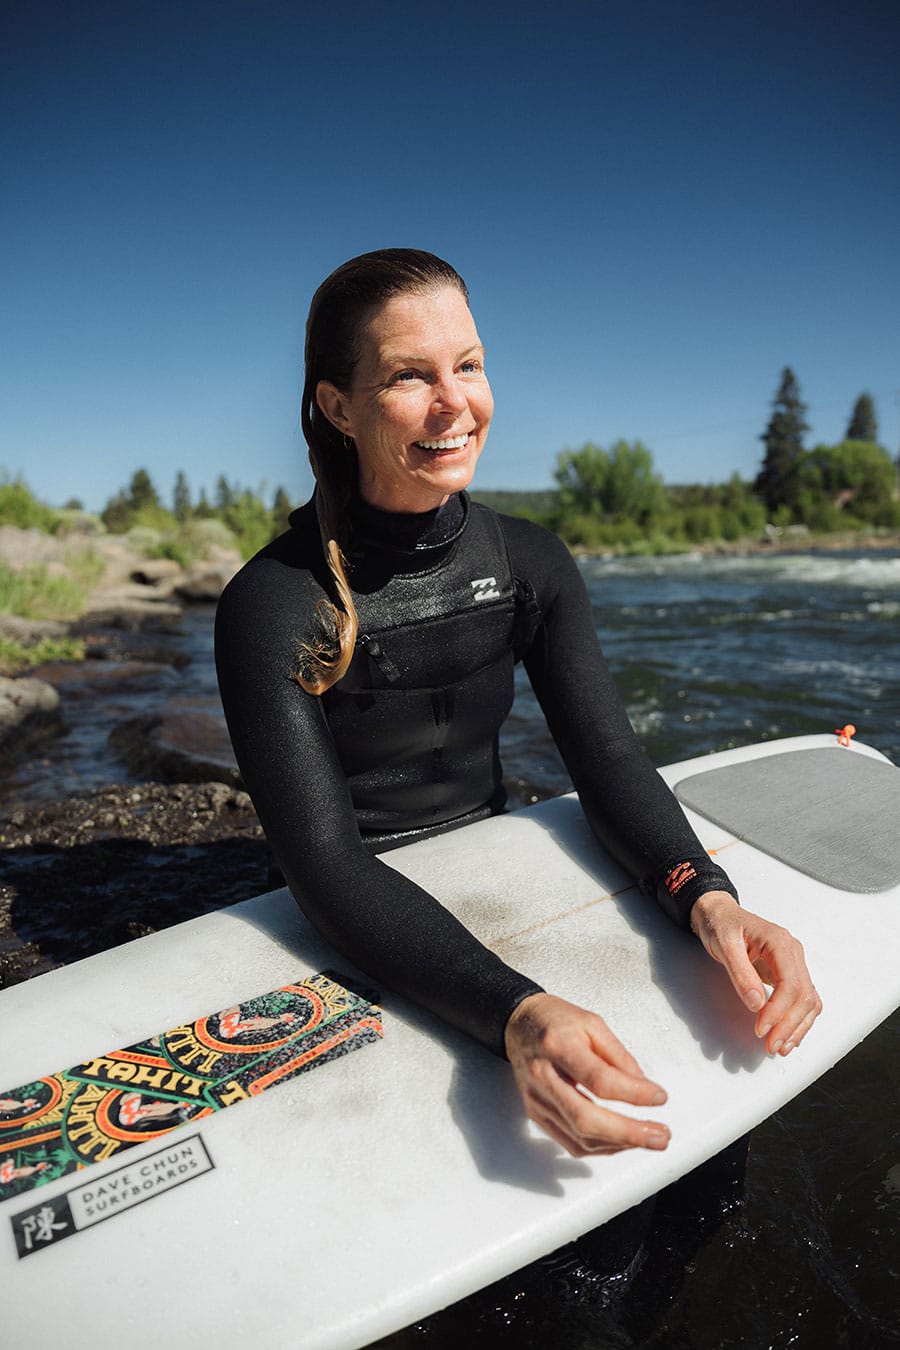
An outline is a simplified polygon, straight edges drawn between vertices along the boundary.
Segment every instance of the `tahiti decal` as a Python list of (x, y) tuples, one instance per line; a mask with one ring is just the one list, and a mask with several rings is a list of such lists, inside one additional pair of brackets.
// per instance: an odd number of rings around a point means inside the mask
[(10, 1216), (19, 1259), (32, 1254), (212, 1170), (213, 1163), (199, 1135), (189, 1136), (145, 1156), (137, 1162), (100, 1175), (97, 1181), (78, 1185), (42, 1203)]
[(380, 1008), (324, 972), (65, 1070), (0, 1094), (0, 1201), (90, 1165), (106, 1161), (124, 1149), (164, 1135), (187, 1123), (195, 1124), (214, 1113), (383, 1036)]

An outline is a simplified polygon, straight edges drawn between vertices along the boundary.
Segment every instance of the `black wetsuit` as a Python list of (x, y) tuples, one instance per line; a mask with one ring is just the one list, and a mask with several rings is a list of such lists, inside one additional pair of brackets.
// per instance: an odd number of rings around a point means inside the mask
[(705, 852), (633, 732), (597, 642), (590, 604), (577, 567), (559, 538), (530, 522), (497, 515), (461, 496), (425, 516), (396, 516), (356, 504), (350, 577), (360, 621), (356, 653), (347, 675), (321, 698), (306, 693), (293, 678), (301, 643), (314, 634), (316, 605), (329, 589), (313, 502), (293, 514), (291, 528), (250, 561), (226, 589), (217, 615), (216, 650), (221, 695), (238, 764), (276, 858), (300, 907), (333, 945), (366, 971), (502, 1053), (504, 1027), (516, 1004), (540, 987), (493, 955), (428, 893), (378, 860), (379, 851), (504, 809), (497, 733), (512, 704), (514, 660), (521, 658), (595, 835), (647, 887), (677, 923), (688, 924), (691, 903), (708, 889), (735, 889)]

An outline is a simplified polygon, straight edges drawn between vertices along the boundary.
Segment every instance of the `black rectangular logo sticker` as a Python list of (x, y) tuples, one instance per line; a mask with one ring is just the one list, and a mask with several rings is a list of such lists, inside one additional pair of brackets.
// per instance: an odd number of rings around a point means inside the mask
[(213, 1169), (214, 1165), (200, 1136), (194, 1135), (172, 1141), (170, 1145), (132, 1163), (118, 1168), (10, 1217), (19, 1260), (172, 1189)]

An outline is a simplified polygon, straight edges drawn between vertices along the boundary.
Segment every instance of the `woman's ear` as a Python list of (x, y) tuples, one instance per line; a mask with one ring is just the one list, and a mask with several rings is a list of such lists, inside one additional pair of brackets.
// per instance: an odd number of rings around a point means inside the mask
[(316, 402), (322, 413), (339, 432), (346, 435), (352, 435), (350, 419), (347, 412), (345, 396), (332, 383), (323, 380), (318, 382), (316, 389)]

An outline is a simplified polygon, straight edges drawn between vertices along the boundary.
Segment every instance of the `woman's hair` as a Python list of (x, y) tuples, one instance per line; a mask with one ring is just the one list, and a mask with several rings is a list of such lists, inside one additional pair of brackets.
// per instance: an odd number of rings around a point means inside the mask
[(359, 623), (346, 573), (350, 531), (350, 507), (357, 480), (357, 457), (354, 443), (339, 432), (318, 407), (316, 392), (319, 381), (330, 381), (340, 392), (349, 393), (360, 356), (359, 332), (369, 310), (396, 296), (412, 292), (427, 292), (448, 285), (456, 287), (468, 301), (468, 290), (456, 270), (433, 254), (413, 249), (384, 249), (360, 255), (339, 267), (319, 286), (312, 299), (306, 326), (305, 381), (302, 399), (302, 428), (309, 447), (309, 459), (317, 485), (317, 510), (323, 548), (333, 587), (333, 600), (320, 602), (317, 611), (320, 633), (301, 647), (298, 681), (307, 692), (321, 695), (344, 675), (352, 658)]

